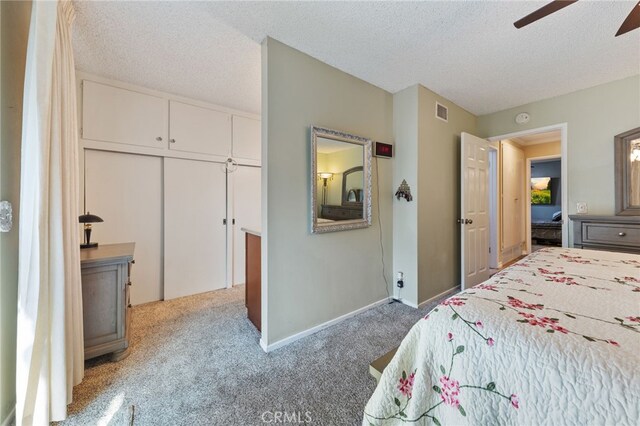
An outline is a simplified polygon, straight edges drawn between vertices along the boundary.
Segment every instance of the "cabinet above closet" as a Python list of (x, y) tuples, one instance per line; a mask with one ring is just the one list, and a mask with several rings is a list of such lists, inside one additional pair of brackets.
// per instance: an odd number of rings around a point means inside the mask
[(218, 162), (224, 162), (231, 157), (239, 164), (259, 166), (261, 158), (261, 133), (259, 116), (207, 103), (86, 74), (79, 72), (80, 128), (81, 141), (84, 148), (166, 157)]

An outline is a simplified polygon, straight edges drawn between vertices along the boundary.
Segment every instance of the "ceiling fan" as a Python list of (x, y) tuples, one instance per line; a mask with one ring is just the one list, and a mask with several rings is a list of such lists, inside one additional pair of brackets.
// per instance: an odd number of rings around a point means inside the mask
[[(560, 10), (574, 3), (579, 0), (554, 0), (514, 23), (514, 26), (519, 29)], [(615, 36), (619, 36), (640, 27), (640, 0), (633, 8), (622, 24)]]

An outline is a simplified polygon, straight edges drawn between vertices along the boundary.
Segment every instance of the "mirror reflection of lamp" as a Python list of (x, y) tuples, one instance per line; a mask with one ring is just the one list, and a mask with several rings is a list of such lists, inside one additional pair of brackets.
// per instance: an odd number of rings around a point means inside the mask
[(87, 213), (79, 216), (79, 223), (85, 224), (84, 225), (85, 243), (80, 245), (81, 249), (89, 248), (93, 248), (98, 246), (98, 242), (91, 242), (90, 238), (92, 230), (92, 223), (103, 222), (103, 219), (98, 216), (89, 213), (88, 211)]
[(320, 172), (319, 174), (318, 172), (318, 177), (323, 180), (323, 181), (322, 204), (326, 204), (327, 185), (327, 181), (329, 180), (333, 180), (333, 173), (327, 172)]
[(631, 162), (640, 161), (640, 141), (633, 141), (631, 147), (631, 151), (630, 158)]

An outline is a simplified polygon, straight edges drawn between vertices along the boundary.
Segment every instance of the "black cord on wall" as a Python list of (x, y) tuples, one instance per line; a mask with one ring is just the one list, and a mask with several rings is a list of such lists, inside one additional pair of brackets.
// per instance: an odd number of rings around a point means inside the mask
[[(382, 224), (380, 212), (380, 199), (379, 178), (378, 159), (376, 156), (375, 160), (376, 176), (376, 197), (377, 215), (379, 227), (379, 239), (381, 251), (381, 257), (382, 271), (383, 277), (385, 284), (385, 288), (388, 298), (388, 299), (392, 299), (389, 291), (389, 284), (388, 280), (386, 276), (386, 267), (384, 261), (384, 248), (383, 239)], [(389, 301), (393, 303), (393, 300)]]

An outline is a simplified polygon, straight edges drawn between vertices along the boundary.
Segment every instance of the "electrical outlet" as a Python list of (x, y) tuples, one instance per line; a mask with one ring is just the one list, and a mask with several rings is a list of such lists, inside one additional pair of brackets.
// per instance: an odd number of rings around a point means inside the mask
[(588, 213), (588, 209), (587, 204), (586, 202), (578, 202), (576, 206), (577, 212), (579, 214), (584, 214)]

